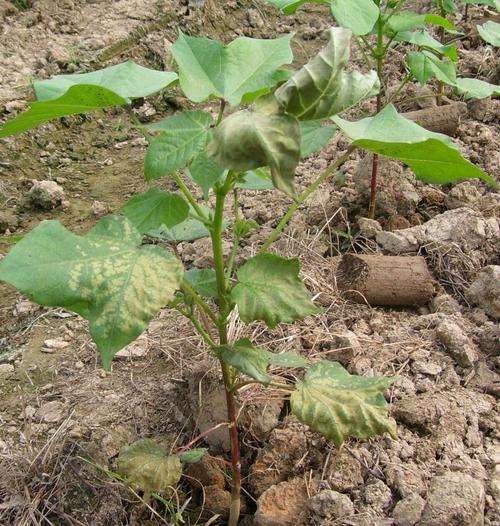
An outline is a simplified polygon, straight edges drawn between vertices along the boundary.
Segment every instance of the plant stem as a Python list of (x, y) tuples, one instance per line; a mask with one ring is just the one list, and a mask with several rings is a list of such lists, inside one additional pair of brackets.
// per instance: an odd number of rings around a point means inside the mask
[(342, 166), (348, 159), (352, 153), (357, 147), (351, 145), (345, 154), (340, 157), (315, 180), (296, 200), (289, 208), (269, 237), (262, 246), (259, 251), (259, 253), (265, 252), (279, 236), (290, 220), (298, 208), (307, 200), (310, 195), (316, 191), (321, 184), (322, 184)]
[(203, 222), (206, 222), (208, 219), (206, 215), (199, 205), (189, 189), (187, 187), (182, 179), (178, 173), (174, 172), (172, 175), (177, 185), (192, 207), (200, 217)]
[(233, 229), (233, 243), (229, 259), (227, 264), (226, 275), (226, 287), (228, 289), (231, 278), (239, 246), (240, 238), (237, 228), (237, 223), (239, 218), (238, 197), (238, 190), (235, 188), (233, 191), (234, 200), (233, 211), (234, 218)]
[[(227, 328), (227, 319), (230, 309), (230, 302), (228, 301), (222, 239), (223, 215), (225, 198), (231, 187), (231, 174), (229, 174), (225, 184), (216, 188), (216, 203), (211, 231), (211, 235), (219, 303), (219, 319), (217, 324), (219, 335), (219, 344), (224, 345), (228, 343)], [(232, 391), (233, 383), (232, 372), (229, 366), (221, 361), (225, 390), (231, 447), (232, 481), (230, 512), (228, 526), (237, 526), (240, 512), (241, 472), (241, 458), (237, 424), (237, 413), (234, 395)]]
[(216, 316), (209, 306), (196, 292), (186, 280), (183, 280), (181, 286), (185, 293), (192, 297), (193, 301), (209, 316), (212, 321), (216, 324), (219, 323)]
[[(380, 112), (382, 108), (382, 98), (384, 90), (384, 84), (383, 71), (385, 55), (384, 40), (384, 32), (383, 34), (384, 25), (381, 18), (379, 17), (377, 31), (377, 44), (375, 56), (377, 64), (377, 73), (380, 83), (380, 91), (377, 95), (377, 100), (376, 113)], [(374, 153), (372, 163), (372, 168), (370, 188), (370, 198), (368, 216), (371, 220), (375, 218), (375, 217), (377, 182), (378, 168), (378, 155)]]
[(387, 105), (397, 98), (397, 96), (401, 93), (404, 88), (412, 79), (414, 77), (412, 73), (408, 73), (404, 79), (402, 81), (397, 89), (390, 97), (386, 102)]
[(179, 449), (176, 453), (177, 456), (179, 456), (183, 453), (191, 448), (195, 444), (206, 437), (211, 433), (222, 427), (225, 427), (231, 425), (227, 422), (222, 422), (212, 427), (196, 436), (196, 437), (187, 444)]
[(222, 120), (223, 118), (226, 105), (226, 100), (224, 99), (220, 99), (220, 106), (219, 111), (216, 122), (216, 126), (218, 126)]

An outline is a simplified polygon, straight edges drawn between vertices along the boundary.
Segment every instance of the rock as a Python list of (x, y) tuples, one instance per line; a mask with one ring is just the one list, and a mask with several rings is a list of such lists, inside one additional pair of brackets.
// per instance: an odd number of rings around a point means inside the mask
[(359, 353), (361, 346), (355, 332), (346, 329), (342, 332), (332, 334), (332, 340), (333, 348), (332, 359), (339, 362), (345, 366), (349, 365), (352, 359)]
[(59, 65), (66, 65), (71, 62), (71, 55), (68, 49), (60, 45), (52, 43), (48, 47), (47, 56), (47, 60), (51, 60), (55, 61)]
[(358, 218), (358, 225), (362, 236), (368, 239), (374, 238), (377, 234), (377, 233), (382, 231), (382, 228), (379, 222), (375, 220), (367, 218)]
[(384, 468), (384, 472), (387, 482), (398, 494), (404, 498), (413, 493), (420, 493), (424, 491), (425, 487), (425, 480), (424, 471), (417, 463), (410, 461), (401, 462), (394, 459)]
[(16, 230), (19, 225), (19, 221), (16, 215), (12, 212), (8, 210), (3, 210), (5, 211), (0, 211), (0, 234), (6, 233), (7, 231), (12, 232)]
[(258, 439), (262, 441), (266, 439), (272, 431), (278, 425), (284, 402), (283, 398), (279, 397), (275, 397), (267, 399), (265, 395), (262, 397), (257, 396), (266, 388), (261, 387), (257, 387), (255, 399), (251, 400), (244, 408), (242, 418), (242, 425), (253, 435)]
[(420, 193), (424, 202), (432, 206), (440, 205), (443, 204), (446, 197), (445, 193), (429, 185), (425, 185), (420, 189)]
[(458, 364), (464, 367), (472, 367), (479, 357), (471, 341), (458, 324), (448, 319), (441, 322), (436, 329), (436, 334), (439, 341), (443, 344), (447, 351), (455, 360)]
[(35, 207), (47, 210), (53, 209), (60, 206), (63, 206), (65, 202), (65, 196), (63, 188), (54, 181), (43, 180), (41, 181), (35, 181), (32, 187), (28, 193), (28, 199), (31, 205)]
[(479, 344), (481, 351), (487, 355), (491, 355), (496, 356), (500, 355), (500, 324), (495, 324), (493, 325), (487, 325), (482, 327), (478, 337)]
[(479, 247), (489, 240), (500, 237), (500, 229), (495, 218), (485, 219), (480, 213), (468, 208), (458, 208), (436, 216), (424, 224), (393, 232), (383, 231), (378, 233), (376, 237), (377, 243), (390, 253), (399, 254), (417, 252), (420, 246), (431, 243), (438, 244), (456, 243), (464, 250), (471, 250)]
[(36, 413), (36, 417), (47, 423), (56, 423), (63, 419), (64, 411), (65, 407), (63, 403), (59, 401), (51, 401), (44, 404), (38, 409)]
[(204, 499), (203, 511), (215, 515), (220, 515), (220, 518), (228, 518), (231, 501), (231, 493), (217, 485), (204, 487)]
[(457, 314), (461, 312), (460, 304), (453, 297), (448, 294), (443, 293), (436, 296), (431, 300), (430, 307), (432, 313), (440, 313), (452, 315)]
[(15, 369), (13, 365), (7, 363), (4, 363), (0, 364), (0, 376), (8, 376), (14, 373)]
[(419, 360), (415, 360), (412, 364), (411, 368), (413, 372), (427, 375), (432, 376), (436, 376), (442, 372), (442, 367), (438, 364)]
[(500, 265), (491, 265), (483, 268), (478, 274), (466, 293), (466, 297), (469, 302), (480, 307), (491, 316), (500, 321)]
[(121, 359), (140, 358), (146, 356), (149, 350), (149, 340), (145, 337), (141, 337), (136, 340), (119, 351), (115, 354), (115, 358)]
[(444, 475), (438, 476), (432, 480), (419, 526), (483, 526), (484, 520), (485, 491), (482, 484), (470, 476), (462, 473), (455, 473), (449, 472)]
[(70, 343), (62, 339), (48, 339), (44, 341), (43, 345), (47, 348), (49, 349), (60, 350), (67, 348), (70, 344)]
[(21, 300), (16, 303), (13, 313), (15, 317), (22, 317), (32, 315), (39, 307), (35, 304), (27, 300)]
[(216, 486), (223, 489), (225, 488), (225, 473), (224, 464), (221, 460), (206, 454), (199, 461), (186, 467), (184, 471), (189, 478), (187, 480), (189, 484), (199, 490), (200, 485), (205, 488), (209, 486)]
[(450, 210), (463, 207), (475, 208), (481, 197), (481, 195), (477, 188), (470, 182), (464, 182), (454, 186), (446, 196), (445, 201), (446, 207)]
[(333, 490), (323, 490), (308, 500), (308, 506), (311, 511), (319, 517), (331, 519), (341, 519), (354, 514), (354, 506), (351, 500), (348, 496)]
[(415, 526), (420, 519), (425, 505), (424, 499), (416, 493), (412, 493), (397, 503), (392, 513), (392, 516), (394, 520), (395, 526)]
[(264, 21), (261, 15), (257, 9), (249, 9), (247, 12), (247, 19), (250, 26), (254, 28), (262, 28), (264, 25)]
[(92, 208), (93, 215), (99, 218), (102, 217), (108, 213), (108, 207), (103, 203), (99, 201), (95, 200), (92, 204), (91, 208)]
[(308, 487), (303, 477), (298, 477), (291, 480), (274, 485), (265, 491), (259, 498), (257, 502), (257, 511), (255, 515), (255, 522), (256, 526), (297, 526), (307, 515)]
[(308, 443), (304, 426), (299, 424), (282, 429), (275, 429), (271, 434), (268, 444), (258, 452), (256, 460), (250, 468), (249, 475), (249, 484), (254, 495), (258, 496), (273, 485), (285, 480), (293, 474), (296, 464), (307, 454), (308, 448)]
[(386, 510), (391, 505), (392, 497), (392, 493), (389, 487), (381, 480), (377, 480), (377, 481), (371, 484), (367, 485), (364, 489), (364, 500), (370, 507), (378, 512), (382, 512)]
[(328, 473), (328, 481), (331, 488), (341, 493), (350, 492), (364, 483), (363, 473), (362, 468), (359, 462), (343, 449), (340, 449), (332, 459)]

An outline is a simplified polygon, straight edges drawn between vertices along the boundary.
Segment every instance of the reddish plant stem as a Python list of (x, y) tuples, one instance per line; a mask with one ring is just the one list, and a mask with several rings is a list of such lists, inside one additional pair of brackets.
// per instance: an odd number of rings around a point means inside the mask
[(196, 437), (187, 444), (179, 449), (176, 453), (177, 456), (179, 456), (183, 453), (191, 448), (195, 444), (203, 439), (211, 433), (222, 427), (231, 425), (227, 422), (222, 422), (210, 428), (196, 436)]

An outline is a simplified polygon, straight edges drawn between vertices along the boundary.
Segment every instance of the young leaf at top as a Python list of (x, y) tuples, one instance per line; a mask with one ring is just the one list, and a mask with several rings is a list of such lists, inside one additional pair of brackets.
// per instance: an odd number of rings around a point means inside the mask
[(329, 42), (324, 48), (289, 80), (278, 88), (275, 93), (276, 100), (286, 112), (295, 116), (300, 120), (318, 120), (340, 113), (350, 108), (363, 99), (378, 93), (380, 86), (376, 72), (372, 71), (365, 75), (356, 71), (348, 72), (344, 70), (349, 59), (351, 31), (343, 28), (330, 28), (328, 32)]
[(293, 197), (295, 193), (293, 182), (296, 167), (300, 159), (300, 129), (298, 121), (292, 116), (284, 115), (268, 115), (244, 110), (234, 113), (225, 119), (215, 128), (212, 141), (208, 146), (208, 155), (223, 168), (241, 171), (246, 171), (265, 166), (270, 166), (274, 186)]
[(247, 323), (257, 320), (263, 320), (270, 329), (282, 322), (287, 323), (302, 319), (311, 314), (315, 314), (320, 311), (311, 301), (309, 292), (299, 277), (300, 265), (298, 259), (288, 259), (272, 254), (265, 253), (257, 255), (246, 262), (237, 272), (238, 282), (231, 292), (231, 298), (238, 307), (241, 319)]
[(332, 118), (338, 127), (352, 140), (355, 145), (377, 154), (399, 160), (406, 164), (414, 171), (417, 178), (428, 183), (441, 184), (456, 182), (462, 179), (471, 178), (480, 178), (491, 184), (496, 185), (495, 181), (476, 166), (463, 158), (457, 147), (450, 138), (444, 135), (428, 131), (417, 124), (399, 115), (393, 105), (388, 105), (374, 117), (369, 117), (356, 122), (350, 122), (337, 117)]
[(154, 70), (141, 66), (130, 60), (123, 63), (87, 73), (66, 75), (59, 75), (47, 80), (37, 81), (34, 84), (37, 99), (41, 101), (54, 99), (60, 97), (74, 85), (94, 85), (107, 89), (128, 100), (138, 98), (145, 97), (172, 85), (178, 78), (176, 73)]
[(380, 12), (378, 7), (373, 0), (330, 0), (332, 13), (338, 24), (343, 27), (349, 29), (356, 35), (365, 35), (371, 32), (379, 18)]
[(154, 493), (164, 493), (171, 487), (176, 485), (181, 478), (182, 472), (181, 458), (175, 455), (170, 455), (151, 439), (146, 438), (137, 441), (131, 445), (121, 449), (117, 461), (117, 469), (120, 474), (125, 477), (130, 484), (141, 490), (147, 495)]
[(299, 7), (306, 3), (314, 3), (329, 4), (331, 0), (266, 0), (267, 2), (272, 4), (279, 8), (282, 12), (286, 15), (294, 14)]
[(397, 34), (395, 38), (396, 40), (413, 44), (420, 48), (426, 49), (430, 49), (450, 58), (450, 59), (454, 61), (458, 60), (458, 54), (455, 45), (451, 44), (449, 45), (445, 45), (441, 43), (433, 37), (425, 30), (417, 30), (415, 31), (401, 32)]
[(500, 24), (491, 20), (482, 25), (478, 25), (477, 29), (481, 37), (488, 43), (496, 47), (500, 47)]
[(336, 127), (332, 125), (325, 125), (320, 121), (303, 121), (300, 123), (301, 131), (301, 158), (304, 158), (321, 149), (326, 145), (335, 134), (336, 130)]
[(253, 346), (252, 342), (247, 338), (243, 338), (231, 345), (225, 345), (217, 348), (216, 353), (219, 359), (262, 384), (267, 385), (271, 383), (272, 379), (267, 370), (270, 365), (274, 365), (285, 368), (300, 368), (307, 367), (309, 363), (306, 359), (294, 352), (289, 352), (278, 354)]
[(500, 86), (483, 81), (479, 79), (465, 78), (457, 78), (455, 85), (458, 93), (464, 96), (465, 100), (474, 98), (477, 99), (482, 99), (495, 95), (500, 96)]
[(212, 118), (210, 114), (202, 111), (189, 111), (182, 112), (147, 127), (149, 131), (162, 131), (159, 135), (150, 141), (145, 160), (145, 179), (150, 180), (171, 174), (184, 166), (204, 149), (208, 140), (210, 127), (212, 123)]
[(182, 463), (193, 464), (201, 460), (201, 459), (205, 454), (208, 450), (205, 448), (195, 448), (183, 452), (179, 457)]
[(455, 86), (457, 80), (454, 62), (442, 60), (432, 53), (425, 51), (420, 52), (413, 52), (407, 55), (407, 60), (408, 66), (411, 72), (420, 83), (424, 85), (434, 76), (440, 81), (448, 85)]
[(387, 403), (382, 395), (394, 380), (386, 377), (361, 377), (349, 374), (339, 363), (324, 360), (308, 368), (304, 380), (296, 385), (296, 389), (291, 396), (291, 405), (292, 413), (302, 422), (334, 442), (338, 448), (348, 437), (365, 438), (387, 432), (394, 438), (396, 437), (396, 422), (387, 415)]
[(172, 47), (172, 53), (179, 67), (179, 78), (181, 87), (186, 96), (194, 102), (201, 102), (210, 98), (223, 98), (235, 107), (243, 101), (248, 103), (254, 98), (267, 92), (278, 82), (279, 78), (275, 76), (275, 72), (280, 66), (292, 63), (293, 57), (290, 42), (292, 35), (267, 40), (244, 37), (237, 38), (226, 46), (219, 42), (205, 38), (191, 37), (182, 33)]
[(451, 31), (456, 31), (457, 29), (450, 21), (445, 18), (435, 14), (421, 14), (410, 11), (403, 11), (396, 15), (391, 16), (384, 29), (392, 35), (401, 32), (411, 31), (415, 29), (423, 29), (426, 24), (435, 25)]
[(0, 130), (0, 138), (24, 132), (50, 120), (66, 116), (83, 113), (115, 106), (122, 106), (127, 104), (127, 100), (107, 89), (98, 86), (88, 85), (78, 85), (72, 87), (63, 95), (56, 99), (30, 103), (30, 109), (22, 113), (15, 118), (5, 123)]
[(159, 227), (163, 224), (170, 228), (184, 221), (188, 216), (189, 210), (189, 206), (186, 201), (176, 194), (161, 191), (156, 188), (151, 188), (147, 192), (136, 195), (129, 200), (122, 208), (125, 215), (135, 227), (139, 233), (143, 234)]
[(185, 272), (184, 278), (198, 294), (204, 297), (212, 297), (216, 298), (218, 295), (216, 277), (215, 271), (212, 269), (205, 269), (193, 268)]
[(208, 198), (209, 190), (214, 187), (214, 185), (225, 177), (226, 171), (216, 164), (212, 159), (208, 157), (205, 151), (201, 151), (189, 164), (189, 168), (185, 170), (185, 174), (198, 184), (201, 188), (203, 192), (203, 197), (206, 201)]
[(14, 286), (37, 303), (47, 306), (59, 306), (78, 313), (90, 322), (90, 332), (100, 351), (104, 367), (108, 368), (115, 353), (140, 335), (157, 312), (172, 299), (181, 282), (183, 274), (182, 264), (161, 247), (151, 245), (140, 247), (141, 235), (126, 217), (109, 216), (104, 218), (86, 235), (78, 236), (68, 231), (58, 221), (45, 221), (24, 237), (0, 263), (0, 279)]

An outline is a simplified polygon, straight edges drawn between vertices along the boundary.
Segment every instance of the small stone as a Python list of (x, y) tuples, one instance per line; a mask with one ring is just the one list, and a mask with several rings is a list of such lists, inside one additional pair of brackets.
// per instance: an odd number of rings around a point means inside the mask
[(351, 491), (357, 488), (364, 483), (363, 472), (360, 463), (348, 453), (342, 449), (337, 452), (331, 462), (328, 474), (328, 481), (332, 489), (342, 493)]
[(13, 365), (6, 363), (2, 363), (4, 364), (0, 364), (0, 376), (7, 376), (12, 374), (13, 372), (14, 374), (15, 369)]
[(75, 369), (80, 370), (84, 368), (84, 363), (81, 361), (77, 361), (74, 366), (75, 366)]
[(348, 496), (333, 490), (324, 490), (309, 499), (308, 504), (309, 509), (318, 516), (330, 519), (340, 519), (354, 514), (354, 506), (351, 500)]
[(257, 502), (257, 511), (255, 515), (255, 522), (256, 526), (295, 526), (300, 523), (307, 515), (308, 488), (303, 477), (298, 477), (288, 481), (282, 482), (271, 487), (264, 492), (259, 498)]
[(425, 505), (424, 499), (416, 493), (412, 493), (397, 503), (392, 513), (392, 516), (394, 520), (395, 526), (415, 526), (420, 519)]
[(433, 477), (419, 525), (420, 526), (482, 526), (484, 522), (485, 493), (483, 485), (469, 475), (457, 472), (450, 472), (444, 475)]
[(469, 302), (480, 307), (488, 314), (500, 321), (500, 265), (491, 265), (483, 268), (478, 274), (466, 293), (466, 297)]
[(375, 510), (381, 512), (386, 510), (390, 506), (392, 499), (392, 493), (389, 487), (381, 480), (378, 480), (372, 484), (366, 485), (364, 493), (364, 499), (367, 504)]
[(262, 17), (257, 9), (249, 9), (247, 12), (247, 17), (249, 25), (254, 28), (262, 28), (264, 25), (264, 21)]
[(442, 372), (442, 368), (439, 364), (429, 362), (421, 361), (414, 361), (412, 365), (412, 371), (416, 373), (425, 374), (431, 376), (436, 376)]
[(36, 417), (48, 423), (56, 423), (60, 421), (63, 417), (64, 409), (64, 403), (57, 401), (52, 401), (44, 404), (38, 409), (36, 413)]
[(450, 320), (445, 320), (439, 324), (436, 330), (436, 334), (439, 341), (443, 344), (447, 351), (455, 360), (458, 364), (464, 367), (472, 367), (478, 359), (478, 356), (473, 344), (458, 324)]
[(57, 44), (53, 43), (49, 45), (47, 53), (47, 60), (51, 60), (55, 61), (59, 65), (65, 65), (71, 62), (71, 55), (69, 51), (64, 47)]
[(6, 233), (7, 231), (12, 232), (16, 230), (19, 225), (19, 221), (16, 215), (12, 212), (8, 210), (0, 211), (0, 234)]
[(121, 359), (140, 358), (145, 357), (149, 350), (149, 346), (148, 341), (144, 338), (140, 338), (119, 351), (115, 354), (115, 358)]
[(432, 299), (430, 304), (431, 312), (434, 313), (440, 313), (447, 314), (451, 315), (460, 313), (461, 309), (459, 303), (453, 297), (448, 294), (439, 294)]
[(204, 487), (204, 505), (203, 510), (213, 515), (218, 515), (222, 518), (227, 518), (228, 516), (231, 503), (231, 493), (217, 485)]
[(376, 220), (367, 218), (358, 218), (358, 225), (362, 236), (368, 239), (374, 238), (377, 234), (377, 233), (382, 231), (382, 226)]
[(454, 186), (446, 196), (445, 201), (446, 207), (450, 210), (462, 207), (474, 208), (477, 204), (481, 197), (481, 195), (477, 188), (470, 182), (464, 182)]
[(361, 346), (357, 337), (354, 332), (346, 329), (345, 331), (338, 333), (334, 333), (332, 336), (332, 341), (334, 348), (332, 354), (332, 359), (339, 362), (345, 366), (349, 365), (352, 359), (359, 353)]
[(49, 349), (60, 350), (67, 348), (70, 344), (70, 343), (62, 339), (48, 339), (44, 341), (44, 346)]
[(99, 218), (102, 217), (108, 213), (108, 207), (103, 203), (99, 201), (95, 200), (92, 204), (92, 211), (94, 215), (95, 216)]
[(184, 471), (188, 477), (187, 482), (196, 489), (201, 487), (216, 486), (223, 489), (225, 488), (225, 471), (223, 461), (215, 457), (205, 454), (199, 461), (186, 467)]
[(54, 181), (43, 180), (45, 181), (35, 181), (32, 187), (28, 193), (28, 199), (31, 205), (35, 207), (47, 210), (53, 209), (57, 207), (62, 207), (66, 204), (65, 199), (64, 189)]
[(19, 418), (24, 419), (24, 418), (31, 419), (35, 416), (37, 411), (36, 408), (33, 407), (28, 405), (24, 408), (19, 417)]

